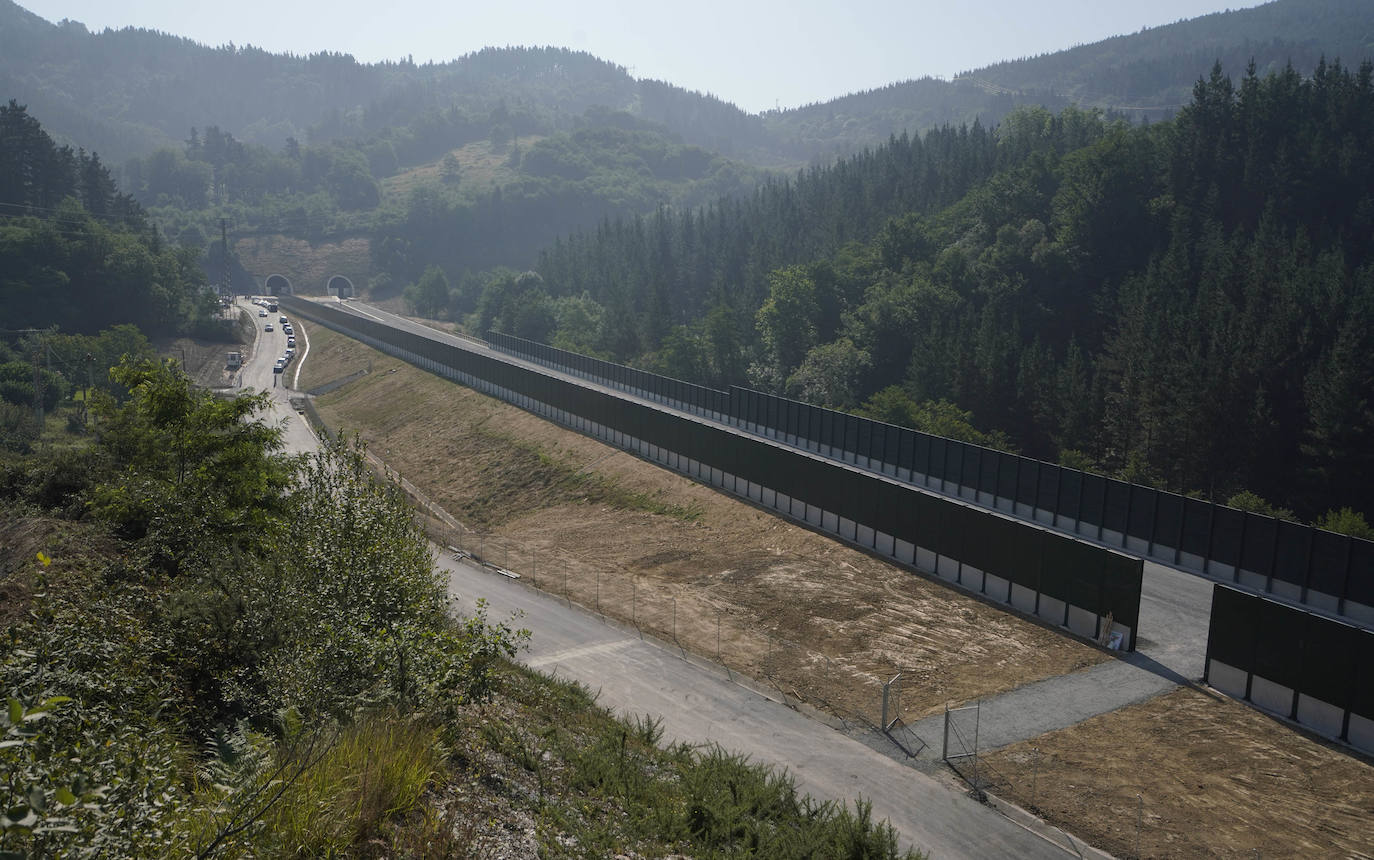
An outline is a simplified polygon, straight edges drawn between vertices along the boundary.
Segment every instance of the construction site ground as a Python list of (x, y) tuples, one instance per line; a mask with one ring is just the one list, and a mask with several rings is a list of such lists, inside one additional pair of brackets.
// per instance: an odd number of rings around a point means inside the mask
[[(901, 672), (901, 716), (908, 724), (937, 711), (1115, 659), (1100, 648), (782, 519), (777, 515), (406, 364), (318, 326), (310, 326), (311, 352), (299, 385), (307, 390), (371, 366), (372, 372), (315, 401), (330, 429), (359, 433), (374, 454), (460, 523), (435, 535), (519, 574), (527, 581), (709, 657), (861, 731), (875, 729), (882, 720), (882, 683)], [(990, 791), (1115, 854), (1148, 856), (1374, 856), (1374, 765), (1210, 691), (1188, 687), (980, 757)]]

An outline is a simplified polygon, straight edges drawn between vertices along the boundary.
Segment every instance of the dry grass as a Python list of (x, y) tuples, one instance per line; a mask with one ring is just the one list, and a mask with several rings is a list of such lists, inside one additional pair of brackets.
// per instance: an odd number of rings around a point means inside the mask
[(1344, 749), (1331, 746), (1240, 703), (1210, 691), (1181, 688), (1169, 694), (982, 757), (998, 781), (992, 791), (1025, 806), (1036, 806), (1044, 817), (1115, 853), (1129, 855), (1135, 850), (1138, 803), (1143, 812), (1139, 847), (1143, 857), (1367, 857), (1374, 853), (1374, 766)]
[[(459, 196), (471, 198), (513, 181), (519, 176), (518, 171), (508, 166), (510, 148), (495, 150), (489, 140), (474, 141), (451, 151), (460, 164), (460, 179), (457, 187)], [(380, 184), (384, 201), (405, 200), (416, 187), (442, 184), (441, 171), (441, 158), (432, 163), (407, 170), (382, 180)], [(543, 137), (537, 134), (518, 138), (516, 144), (523, 152)]]

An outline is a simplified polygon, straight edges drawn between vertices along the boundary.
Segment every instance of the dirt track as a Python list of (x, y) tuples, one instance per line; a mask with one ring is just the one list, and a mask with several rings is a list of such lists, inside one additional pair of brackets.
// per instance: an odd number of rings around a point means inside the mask
[[(329, 423), (360, 432), (375, 452), (472, 531), (458, 538), (548, 589), (630, 621), (703, 655), (720, 654), (722, 661), (846, 720), (878, 723), (883, 679), (903, 672), (903, 715), (910, 722), (926, 713), (1111, 659), (1087, 644), (840, 544), (614, 449), (447, 382), (313, 326), (312, 359), (301, 385), (318, 385), (373, 362), (375, 372), (317, 401)], [(1215, 853), (1236, 856), (1373, 852), (1374, 767), (1278, 724), (1262, 745), (1252, 741), (1252, 725), (1273, 722), (1227, 699), (1204, 696), (1183, 712), (1166, 696), (997, 753), (1009, 797), (1018, 798), (1026, 777), (1015, 756), (1059, 742), (1067, 751), (1059, 778), (1049, 779), (1045, 756), (1036, 770), (1036, 804), (1063, 827), (1101, 846), (1127, 853), (1119, 796), (1141, 794), (1162, 811), (1146, 825), (1156, 857)], [(1270, 769), (1248, 788), (1247, 811), (1263, 800), (1265, 832), (1247, 841), (1238, 827), (1226, 845), (1202, 840), (1219, 813), (1237, 806), (1235, 784), (1269, 755), (1329, 763), (1310, 772), (1299, 768)], [(1345, 799), (1359, 815), (1323, 814), (1325, 802), (1289, 803), (1294, 796)], [(1191, 779), (1199, 766), (1217, 779)]]

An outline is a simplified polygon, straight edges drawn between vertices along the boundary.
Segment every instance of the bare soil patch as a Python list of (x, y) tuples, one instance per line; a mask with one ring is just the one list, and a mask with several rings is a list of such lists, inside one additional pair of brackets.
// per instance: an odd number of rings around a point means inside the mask
[(1138, 811), (1140, 857), (1369, 857), (1374, 854), (1374, 767), (1366, 760), (1314, 738), (1238, 702), (1205, 689), (1180, 688), (1168, 694), (981, 757), (982, 773), (993, 778), (992, 793), (1038, 811), (1043, 817), (1122, 857), (1136, 852)]

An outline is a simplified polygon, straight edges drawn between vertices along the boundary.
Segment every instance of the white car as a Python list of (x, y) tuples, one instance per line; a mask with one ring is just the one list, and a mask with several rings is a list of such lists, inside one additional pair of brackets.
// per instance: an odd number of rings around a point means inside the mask
[(259, 310), (258, 316), (261, 318), (266, 318), (267, 314), (265, 310)]
[(273, 324), (267, 322), (264, 329), (265, 332), (272, 332), (274, 329)]

